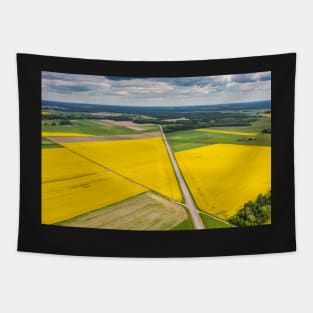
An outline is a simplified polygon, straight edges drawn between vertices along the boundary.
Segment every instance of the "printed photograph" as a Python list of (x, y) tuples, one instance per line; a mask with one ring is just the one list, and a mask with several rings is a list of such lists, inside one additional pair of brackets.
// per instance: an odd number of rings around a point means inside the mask
[(176, 231), (258, 226), (271, 224), (271, 72), (263, 72), (228, 75), (181, 77), (157, 77), (145, 78), (72, 74), (49, 72), (41, 72), (41, 160), (41, 194), (41, 223), (68, 227), (144, 231)]

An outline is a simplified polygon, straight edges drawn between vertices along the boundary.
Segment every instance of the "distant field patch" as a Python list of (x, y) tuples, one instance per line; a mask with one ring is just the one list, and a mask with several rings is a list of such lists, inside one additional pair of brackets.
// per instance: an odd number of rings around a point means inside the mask
[(125, 127), (133, 130), (140, 131), (147, 129), (145, 128), (147, 127), (143, 124), (137, 124), (132, 121), (123, 121), (105, 120), (101, 120), (98, 122), (105, 124), (111, 125), (115, 125)]
[[(188, 220), (188, 215), (183, 207), (175, 203), (161, 197), (151, 192), (147, 192), (142, 194), (120, 202), (82, 215), (60, 223), (57, 225), (67, 226), (109, 229), (135, 230), (170, 230), (183, 223)], [(187, 223), (184, 229), (188, 229), (189, 225)]]
[[(232, 142), (227, 142), (224, 140), (216, 140), (216, 143), (231, 143), (242, 144), (246, 145), (271, 146), (271, 133), (263, 133), (263, 129), (271, 129), (271, 118), (258, 118), (258, 120), (254, 122), (249, 126), (229, 127), (219, 127), (218, 130), (225, 131), (240, 133), (255, 133), (257, 136), (241, 136), (235, 137), (238, 135), (224, 135), (228, 137), (228, 140), (233, 137), (237, 139)], [(215, 133), (210, 133), (211, 135)], [(200, 133), (204, 133), (206, 132), (202, 132)]]
[(271, 118), (271, 113), (265, 113), (267, 114), (263, 114), (262, 116), (267, 118)]
[(179, 117), (181, 118), (176, 118), (164, 119), (164, 121), (172, 122), (183, 121), (190, 120), (188, 118), (184, 117)]
[(48, 115), (49, 113), (50, 112), (42, 111), (41, 114), (44, 115)]
[(180, 190), (165, 147), (161, 137), (150, 138), (129, 140), (94, 142), (63, 143), (64, 146), (82, 155), (135, 181), (170, 198), (180, 201), (181, 197)]
[(224, 130), (212, 129), (196, 129), (199, 131), (203, 131), (217, 133), (221, 133), (226, 134), (233, 135), (248, 136), (253, 137), (257, 135), (257, 133), (251, 132), (247, 132), (231, 131)]
[(85, 136), (89, 136), (91, 135), (78, 133), (70, 132), (42, 132), (42, 136), (47, 137), (72, 137)]
[(231, 144), (217, 144), (184, 151), (175, 153), (175, 156), (193, 196), (200, 209), (208, 213), (225, 219), (235, 214), (242, 206), (246, 202), (257, 197), (258, 193), (265, 193), (269, 191), (271, 187), (271, 148), (266, 146), (233, 145)]
[(135, 130), (124, 126), (98, 122), (100, 120), (82, 119), (70, 119), (71, 124), (67, 125), (61, 125), (59, 120), (42, 120), (42, 131), (45, 132), (75, 133), (92, 135), (97, 136), (104, 136), (119, 135), (134, 134), (152, 131), (157, 129), (155, 125), (150, 126), (146, 126), (146, 129), (142, 130)]
[(55, 141), (61, 144), (63, 143), (84, 142), (94, 142), (122, 140), (129, 140), (133, 139), (150, 138), (159, 137), (161, 132), (157, 131), (159, 132), (154, 132), (135, 134), (121, 135), (101, 136), (88, 136), (80, 137), (82, 136), (68, 137), (69, 136), (61, 137), (49, 137), (51, 138)]
[(42, 149), (42, 224), (50, 224), (62, 221), (111, 204), (118, 202), (146, 191), (147, 190), (123, 178), (106, 170), (101, 167), (70, 152), (63, 148)]
[(250, 123), (252, 124), (248, 126), (224, 127), (219, 127), (218, 130), (223, 130), (239, 132), (248, 133), (246, 132), (258, 133), (263, 132), (261, 131), (265, 128), (271, 128), (271, 120), (267, 118), (258, 118), (256, 122)]
[(230, 135), (223, 133), (216, 133), (203, 131), (191, 130), (187, 130), (185, 131), (181, 131), (166, 133), (167, 139), (172, 148), (173, 152), (177, 152), (190, 149), (197, 148), (204, 146), (220, 143), (234, 144), (239, 143), (239, 140), (243, 138), (247, 138), (246, 136), (234, 135)]

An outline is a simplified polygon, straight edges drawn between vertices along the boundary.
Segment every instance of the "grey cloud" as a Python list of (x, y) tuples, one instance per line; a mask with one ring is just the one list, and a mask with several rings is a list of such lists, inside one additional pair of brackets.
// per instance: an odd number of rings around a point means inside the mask
[(270, 98), (270, 85), (271, 73), (267, 72), (232, 75), (202, 76), (191, 77), (155, 78), (144, 78), (126, 77), (82, 75), (46, 72), (42, 72), (42, 94), (44, 99), (63, 101), (94, 103), (129, 104), (169, 104), (173, 103), (188, 104), (199, 104), (220, 103), (224, 101), (241, 102), (241, 101), (262, 100)]

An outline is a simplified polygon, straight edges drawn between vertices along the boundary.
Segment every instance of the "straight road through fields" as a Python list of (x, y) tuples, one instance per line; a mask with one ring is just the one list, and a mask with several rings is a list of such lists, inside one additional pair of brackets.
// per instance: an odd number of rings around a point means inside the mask
[(163, 131), (162, 126), (160, 126), (160, 131), (168, 153), (170, 159), (181, 189), (183, 196), (185, 200), (185, 205), (187, 208), (189, 212), (192, 219), (194, 225), (196, 229), (204, 229), (204, 227), (203, 223), (199, 214), (199, 212), (194, 202), (191, 194), (186, 184), (179, 167), (174, 156), (172, 151), (169, 145), (166, 137)]

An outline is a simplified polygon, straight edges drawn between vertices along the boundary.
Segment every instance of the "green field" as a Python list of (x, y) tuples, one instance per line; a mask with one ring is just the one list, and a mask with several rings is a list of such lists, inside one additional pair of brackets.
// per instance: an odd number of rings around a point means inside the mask
[(61, 148), (63, 147), (58, 144), (53, 142), (47, 138), (46, 137), (42, 137), (41, 140), (41, 148)]
[(172, 230), (193, 230), (194, 228), (194, 226), (191, 219), (190, 220), (190, 216), (189, 218), (185, 220), (171, 229)]
[[(135, 134), (149, 132), (156, 130), (158, 130), (158, 127), (154, 125), (150, 126), (145, 126), (145, 129), (141, 131), (137, 131), (126, 127), (115, 125), (110, 125), (102, 124), (96, 120), (91, 120), (85, 119), (87, 120), (71, 120), (72, 125), (60, 125), (58, 120), (43, 120), (42, 125), (42, 132), (70, 132), (84, 134), (99, 136), (114, 135)], [(52, 125), (53, 122), (57, 125)]]
[(250, 145), (271, 146), (271, 134), (262, 134), (262, 130), (266, 128), (270, 128), (270, 118), (261, 118), (250, 126), (242, 127), (228, 127), (214, 128), (214, 129), (235, 131), (250, 132), (257, 132), (258, 134), (255, 139), (252, 136), (250, 140), (249, 137), (235, 134), (214, 133), (195, 130), (189, 130), (166, 133), (166, 136), (172, 148), (173, 152), (177, 152), (190, 149), (197, 148), (203, 146), (220, 143), (221, 144), (239, 144)]
[(204, 225), (206, 229), (215, 228), (227, 228), (232, 227), (230, 224), (222, 222), (222, 221), (215, 219), (211, 217), (206, 214), (200, 213), (200, 216)]
[[(259, 135), (255, 138), (257, 139), (253, 141), (244, 142), (244, 144), (254, 145), (267, 146), (271, 146), (271, 134), (263, 134), (262, 131), (264, 129), (271, 129), (271, 118), (267, 118), (264, 117), (260, 118), (255, 122), (250, 125), (252, 126), (238, 127), (222, 127), (217, 129), (224, 130), (242, 131), (245, 132), (257, 132), (258, 134)], [(242, 144), (242, 141), (238, 143)]]
[(250, 126), (236, 127), (219, 127), (218, 129), (230, 130), (234, 130), (246, 132), (252, 132), (257, 131), (255, 132), (260, 132), (265, 128), (270, 128), (271, 126), (271, 118), (267, 118), (263, 117), (261, 118), (260, 118), (255, 122), (251, 123), (251, 125)]
[(202, 146), (218, 143), (236, 143), (236, 141), (244, 136), (232, 135), (213, 133), (205, 132), (194, 130), (188, 130), (184, 131), (179, 131), (170, 133), (166, 133), (166, 136), (172, 148), (173, 152), (178, 152), (184, 150), (201, 147)]

